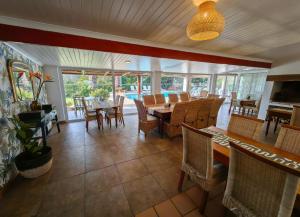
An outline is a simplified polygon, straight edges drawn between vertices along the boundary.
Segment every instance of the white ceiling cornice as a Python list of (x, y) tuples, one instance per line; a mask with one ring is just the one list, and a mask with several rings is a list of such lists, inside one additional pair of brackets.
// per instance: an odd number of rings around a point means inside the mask
[(225, 54), (218, 52), (212, 52), (205, 50), (196, 49), (177, 46), (172, 46), (161, 43), (159, 43), (132, 38), (124, 37), (96, 32), (68, 27), (50, 24), (44, 23), (28, 20), (10, 17), (4, 16), (0, 16), (0, 23), (10, 25), (23, 27), (42, 30), (48, 31), (68, 34), (87, 37), (101, 39), (109, 40), (127, 43), (148, 46), (162, 48), (181, 51), (188, 52), (203, 54), (213, 55), (225, 57), (241, 59), (246, 60), (264, 62), (268, 62), (272, 63), (272, 61), (264, 59), (254, 58), (236, 55)]

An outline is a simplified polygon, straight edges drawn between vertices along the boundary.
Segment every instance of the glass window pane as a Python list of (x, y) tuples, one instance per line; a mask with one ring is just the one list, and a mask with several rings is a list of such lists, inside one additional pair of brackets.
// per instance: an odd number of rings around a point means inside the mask
[(167, 97), (169, 93), (179, 93), (184, 91), (184, 82), (185, 78), (183, 76), (171, 75), (167, 75), (166, 77), (164, 74), (161, 78), (161, 92)]
[(203, 90), (209, 91), (209, 76), (196, 76), (198, 77), (193, 77), (191, 78), (190, 87), (190, 92), (192, 96), (197, 96), (201, 94), (199, 93)]

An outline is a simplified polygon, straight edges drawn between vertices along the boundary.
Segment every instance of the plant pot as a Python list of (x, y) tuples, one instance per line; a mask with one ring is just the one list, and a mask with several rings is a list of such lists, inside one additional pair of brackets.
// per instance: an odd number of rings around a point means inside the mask
[(30, 156), (25, 152), (23, 152), (16, 156), (15, 160), (15, 164), (19, 172), (23, 177), (28, 178), (36, 178), (43, 175), (49, 171), (51, 169), (52, 165), (52, 151), (51, 147), (46, 146), (42, 149), (42, 153), (40, 156), (33, 158)]
[(41, 110), (41, 106), (42, 107), (40, 103), (36, 100), (34, 101), (32, 101), (30, 105), (31, 110), (34, 111)]

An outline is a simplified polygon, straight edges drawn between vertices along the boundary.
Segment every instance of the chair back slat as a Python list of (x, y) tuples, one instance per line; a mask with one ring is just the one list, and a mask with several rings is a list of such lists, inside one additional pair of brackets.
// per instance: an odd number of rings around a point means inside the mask
[(146, 106), (151, 105), (155, 105), (155, 99), (153, 95), (147, 95), (143, 96), (143, 98), (145, 107)]
[(290, 125), (298, 127), (300, 127), (300, 106), (298, 106), (294, 105), (293, 108), (293, 110), (291, 118)]
[(165, 104), (165, 98), (163, 94), (155, 94), (155, 104)]
[(208, 95), (208, 91), (206, 90), (201, 90), (200, 95), (200, 97), (207, 97)]
[(168, 95), (169, 99), (169, 103), (177, 103), (178, 101), (178, 95), (176, 94), (170, 94)]
[(213, 100), (209, 99), (198, 100), (198, 106), (199, 108), (197, 112), (197, 119), (196, 128), (201, 129), (199, 128), (204, 128), (210, 126), (209, 121), (211, 110)]
[(180, 102), (175, 104), (173, 111), (171, 115), (170, 122), (171, 125), (176, 126), (180, 126), (182, 122), (184, 122), (185, 117), (187, 110), (187, 103), (185, 102)]
[(287, 125), (283, 125), (281, 128), (275, 144), (275, 147), (279, 148), (285, 151), (298, 155), (300, 155), (300, 128), (298, 127), (291, 127)]
[(138, 112), (138, 117), (140, 121), (146, 121), (147, 119), (147, 112), (145, 107), (144, 106), (142, 101), (134, 99), (134, 101), (136, 105)]
[(124, 96), (120, 96), (119, 99), (118, 106), (119, 104), (119, 112), (122, 113), (123, 113), (123, 109), (125, 97)]
[(180, 98), (181, 102), (185, 102), (189, 101), (189, 97), (190, 99), (189, 94), (188, 92), (183, 92), (181, 93), (180, 94)]
[(240, 115), (232, 114), (228, 127), (228, 131), (239, 135), (242, 136), (256, 140), (258, 139), (260, 133), (264, 122), (261, 120), (254, 118), (242, 116)]
[(120, 96), (121, 95), (116, 95), (115, 100), (115, 104), (119, 104)]

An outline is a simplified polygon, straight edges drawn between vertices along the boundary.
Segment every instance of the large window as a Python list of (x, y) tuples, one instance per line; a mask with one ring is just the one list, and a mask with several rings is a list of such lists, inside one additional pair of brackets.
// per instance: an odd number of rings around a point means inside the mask
[(116, 95), (121, 95), (125, 97), (124, 106), (124, 113), (126, 114), (131, 113), (135, 113), (137, 112), (136, 107), (134, 101), (134, 99), (138, 99), (142, 97), (142, 95), (151, 94), (151, 78), (149, 74), (143, 73), (145, 74), (139, 73), (120, 73), (116, 75), (115, 76), (115, 85)]
[(88, 103), (92, 103), (93, 100), (113, 100), (113, 95), (112, 76), (97, 75), (71, 74), (63, 74), (64, 87), (65, 93), (65, 99), (67, 107), (68, 115), (69, 120), (78, 119), (83, 119), (83, 111), (81, 107), (82, 102), (80, 101), (80, 97), (84, 97)]
[(209, 91), (210, 80), (210, 76), (208, 75), (200, 75), (198, 76), (193, 76), (190, 80), (190, 92), (192, 96), (197, 96), (201, 94), (199, 93), (203, 90)]
[(180, 75), (168, 74), (163, 74), (161, 78), (161, 93), (162, 93), (167, 97), (169, 93), (179, 93), (184, 91), (186, 86), (185, 77)]
[(259, 99), (261, 96), (263, 92), (266, 80), (266, 78), (267, 74), (264, 72), (260, 72), (262, 73), (253, 73), (241, 74), (240, 79), (239, 87), (238, 92), (238, 98), (246, 98), (249, 96), (253, 99)]

